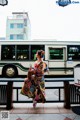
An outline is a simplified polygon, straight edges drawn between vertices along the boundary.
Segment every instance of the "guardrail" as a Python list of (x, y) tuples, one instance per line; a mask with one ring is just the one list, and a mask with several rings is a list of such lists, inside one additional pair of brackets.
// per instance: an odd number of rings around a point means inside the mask
[[(45, 82), (63, 82), (64, 84), (64, 86), (60, 86), (58, 87), (54, 86), (50, 87), (51, 86), (46, 87), (46, 89), (52, 89), (50, 90), (54, 89), (57, 90), (58, 95), (57, 93), (58, 99), (56, 100), (55, 101), (53, 97), (53, 100), (46, 100), (47, 103), (51, 103), (55, 102), (59, 103), (64, 102), (64, 107), (68, 109), (70, 108), (70, 104), (74, 104), (79, 103), (78, 100), (79, 102), (78, 98), (77, 101), (73, 101), (72, 103), (73, 98), (76, 99), (72, 96), (74, 95), (74, 90), (73, 88), (75, 87), (71, 87), (70, 82), (73, 82), (74, 80), (74, 78), (45, 78)], [(11, 109), (13, 107), (13, 103), (32, 103), (32, 100), (27, 100), (29, 101), (25, 100), (20, 100), (19, 97), (19, 93), (21, 89), (21, 87), (14, 87), (13, 84), (14, 82), (18, 83), (19, 82), (24, 82), (24, 78), (0, 78), (0, 82), (4, 83), (7, 82), (7, 84), (5, 88), (4, 86), (6, 85), (0, 85), (0, 96), (3, 96), (1, 97), (0, 98), (4, 97), (2, 98), (6, 100), (6, 102), (3, 101), (3, 103), (1, 103), (1, 99), (0, 101), (0, 105), (3, 104), (6, 104), (7, 109)], [(16, 93), (16, 98), (14, 101), (14, 98), (13, 93), (15, 89)], [(64, 98), (62, 99), (61, 93), (62, 94), (63, 94)], [(13, 95), (13, 99), (12, 97)], [(63, 90), (63, 93), (62, 92)]]

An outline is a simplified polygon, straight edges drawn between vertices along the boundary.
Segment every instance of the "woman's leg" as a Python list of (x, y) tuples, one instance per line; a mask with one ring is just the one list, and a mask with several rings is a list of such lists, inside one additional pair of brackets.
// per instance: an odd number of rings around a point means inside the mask
[(37, 94), (38, 96), (37, 92), (38, 94), (38, 89), (36, 89), (34, 95), (35, 93), (35, 97), (33, 99), (33, 106), (35, 109), (38, 99)]
[(37, 102), (35, 99), (35, 98), (33, 98), (33, 108), (37, 107), (36, 106)]

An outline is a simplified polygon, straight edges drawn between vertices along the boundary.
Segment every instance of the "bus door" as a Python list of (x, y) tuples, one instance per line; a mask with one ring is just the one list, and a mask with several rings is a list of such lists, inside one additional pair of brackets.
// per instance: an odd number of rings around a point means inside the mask
[(49, 59), (48, 57), (49, 63), (48, 66), (49, 64), (50, 73), (53, 74), (65, 74), (66, 72), (66, 68), (65, 70), (66, 66), (66, 45), (65, 47), (61, 46), (52, 46), (54, 47), (49, 47), (48, 52), (49, 50), (48, 54), (49, 52), (49, 57), (48, 55)]

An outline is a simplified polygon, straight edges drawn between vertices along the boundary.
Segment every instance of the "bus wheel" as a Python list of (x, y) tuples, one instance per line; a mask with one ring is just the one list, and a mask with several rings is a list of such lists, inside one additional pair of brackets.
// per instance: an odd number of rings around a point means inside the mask
[(6, 65), (3, 69), (3, 73), (2, 71), (3, 76), (13, 78), (11, 77), (16, 77), (18, 74), (17, 68), (15, 66), (11, 65)]

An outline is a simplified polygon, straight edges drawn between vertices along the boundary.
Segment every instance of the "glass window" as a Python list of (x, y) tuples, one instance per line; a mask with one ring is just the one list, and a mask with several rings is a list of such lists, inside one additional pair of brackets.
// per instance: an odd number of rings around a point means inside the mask
[(23, 24), (22, 23), (18, 23), (17, 26), (17, 28), (23, 28)]
[(19, 15), (18, 13), (17, 18), (23, 18), (23, 15)]
[(15, 58), (15, 46), (13, 45), (3, 45), (1, 51), (1, 59), (4, 60), (14, 60)]
[(23, 34), (18, 34), (17, 37), (17, 39), (19, 39), (23, 40)]
[(10, 25), (10, 28), (14, 28), (14, 24), (12, 22)]
[(14, 39), (14, 35), (12, 33), (10, 36), (10, 40)]
[(37, 50), (44, 50), (44, 45), (31, 45), (31, 60), (36, 60), (36, 54)]
[(49, 48), (49, 59), (52, 60), (63, 60), (63, 48)]
[(24, 45), (17, 45), (16, 56), (17, 56), (17, 60), (29, 60), (29, 46), (27, 45), (28, 46)]
[(69, 45), (71, 46), (67, 46), (67, 51), (68, 49), (67, 53), (68, 51), (68, 60), (80, 60), (80, 46), (78, 45)]

